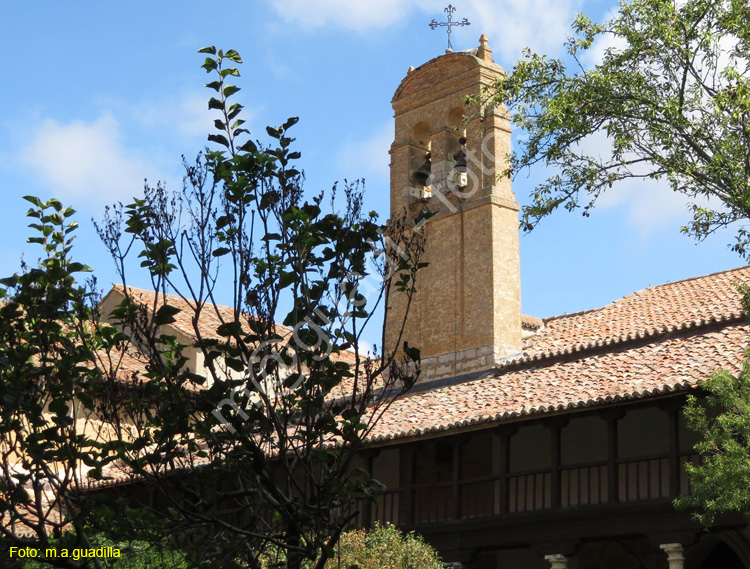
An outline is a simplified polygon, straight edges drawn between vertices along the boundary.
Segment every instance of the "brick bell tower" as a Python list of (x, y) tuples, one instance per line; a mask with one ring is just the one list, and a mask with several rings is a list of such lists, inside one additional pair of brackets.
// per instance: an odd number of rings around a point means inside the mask
[[(410, 308), (403, 339), (422, 351), (422, 381), (451, 377), (492, 368), (497, 360), (520, 353), (522, 346), (518, 206), (508, 177), (502, 175), (510, 148), (510, 122), (506, 108), (466, 106), (464, 96), (479, 94), (504, 72), (492, 59), (486, 36), (481, 35), (479, 48), (442, 55), (415, 69), (411, 68), (395, 92), (392, 103), (395, 114), (395, 139), (391, 147), (391, 177), (390, 204), (391, 218), (406, 212), (414, 219), (421, 209), (435, 212), (422, 226), (426, 239), (424, 259), (430, 265), (417, 273), (417, 292)], [(392, 294), (386, 309), (385, 349), (394, 347), (405, 308), (404, 295)]]

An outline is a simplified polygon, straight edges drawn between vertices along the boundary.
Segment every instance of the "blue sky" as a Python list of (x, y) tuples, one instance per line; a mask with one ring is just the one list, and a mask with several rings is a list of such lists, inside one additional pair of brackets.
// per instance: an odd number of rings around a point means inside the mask
[[(205, 107), (209, 94), (197, 49), (206, 45), (237, 49), (243, 57), (240, 95), (252, 133), (261, 137), (266, 124), (279, 125), (290, 115), (302, 117), (295, 130), (310, 193), (329, 187), (337, 180), (365, 177), (368, 207), (388, 216), (388, 151), (393, 131), (391, 97), (410, 65), (418, 66), (443, 52), (447, 44), (444, 30), (429, 30), (428, 21), (445, 18), (443, 0), (271, 0), (264, 2), (228, 0), (220, 4), (188, 0), (165, 2), (123, 2), (37, 0), (0, 5), (0, 171), (2, 206), (0, 210), (0, 276), (16, 272), (22, 253), (32, 262), (37, 254), (26, 245), (25, 193), (57, 198), (78, 209), (81, 227), (76, 256), (93, 267), (104, 289), (117, 277), (88, 220), (101, 217), (105, 204), (130, 198), (141, 190), (144, 178), (164, 181), (177, 190), (181, 182), (181, 155), (192, 157), (203, 148), (213, 120)], [(698, 245), (678, 231), (687, 218), (686, 200), (654, 184), (614, 188), (588, 219), (561, 211), (521, 238), (523, 312), (542, 317), (596, 307), (648, 286), (739, 266), (743, 260), (726, 248), (732, 237), (723, 232)], [(472, 25), (455, 31), (452, 37), (455, 50), (475, 47), (480, 33), (487, 33), (496, 62), (510, 69), (524, 46), (558, 55), (575, 13), (581, 11), (601, 20), (615, 4), (593, 0), (469, 0), (456, 2), (456, 19), (467, 17)], [(522, 177), (513, 184), (518, 201), (526, 204), (533, 180)], [(131, 283), (147, 287), (147, 281), (135, 278)]]

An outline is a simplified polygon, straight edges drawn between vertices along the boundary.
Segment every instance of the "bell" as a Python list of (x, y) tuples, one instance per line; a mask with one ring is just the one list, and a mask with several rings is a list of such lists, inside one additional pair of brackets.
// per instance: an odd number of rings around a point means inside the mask
[(431, 155), (429, 152), (425, 157), (425, 161), (420, 167), (413, 175), (415, 182), (423, 186), (428, 186), (428, 180), (431, 175)]
[(456, 170), (462, 172), (466, 172), (467, 170), (466, 150), (463, 146), (462, 149), (458, 152), (456, 156), (455, 167)]
[(459, 152), (454, 156), (455, 160), (455, 170), (459, 172), (467, 172), (467, 162), (466, 158), (467, 152), (466, 145), (465, 147), (466, 139), (462, 137), (459, 141), (461, 145)]

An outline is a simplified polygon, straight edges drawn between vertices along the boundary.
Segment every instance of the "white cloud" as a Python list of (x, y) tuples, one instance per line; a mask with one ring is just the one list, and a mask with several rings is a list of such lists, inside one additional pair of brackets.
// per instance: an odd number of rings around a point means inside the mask
[(597, 202), (598, 207), (604, 209), (612, 209), (616, 207), (624, 210), (629, 223), (644, 237), (665, 228), (671, 231), (685, 224), (690, 216), (688, 209), (690, 203), (697, 201), (671, 189), (666, 180), (634, 180), (620, 182), (603, 194)]
[(78, 120), (63, 124), (53, 119), (45, 119), (34, 129), (30, 142), (20, 150), (20, 162), (32, 170), (57, 198), (72, 200), (79, 204), (85, 201), (101, 204), (127, 199), (142, 192), (144, 178), (158, 180), (157, 169), (146, 160), (122, 144), (118, 123), (109, 113), (90, 123)]
[(366, 139), (357, 141), (347, 137), (337, 153), (338, 168), (343, 175), (356, 178), (368, 173), (378, 175), (388, 176), (389, 170), (389, 150), (395, 132), (392, 119), (382, 126)]
[[(213, 121), (220, 117), (217, 110), (209, 110), (207, 105), (210, 94), (208, 89), (198, 92), (185, 93), (179, 98), (167, 101), (149, 102), (127, 106), (127, 113), (142, 127), (153, 131), (169, 132), (182, 138), (187, 137), (201, 137), (205, 139), (205, 136), (213, 130)], [(247, 114), (247, 109), (242, 113)], [(248, 120), (247, 116), (243, 117)]]
[(534, 51), (555, 55), (561, 51), (566, 37), (572, 34), (571, 24), (576, 12), (581, 6), (580, 0), (528, 0), (523, 2), (504, 0), (474, 0), (465, 4), (468, 18), (471, 22), (477, 37), (483, 32), (488, 36), (495, 60), (502, 65), (510, 66), (518, 59), (524, 47), (529, 47)]
[[(559, 52), (567, 35), (571, 34), (570, 25), (577, 9), (581, 6), (583, 0), (528, 0), (521, 2), (514, 0), (466, 0), (453, 17), (455, 21), (466, 17), (471, 23), (470, 28), (456, 28), (452, 38), (472, 38), (470, 45), (464, 47), (464, 41), (453, 41), (456, 49), (473, 46), (483, 32), (489, 37), (491, 46), (499, 57), (494, 59), (508, 65), (517, 59), (522, 49), (527, 46), (545, 52)], [(338, 27), (359, 32), (393, 26), (415, 11), (440, 21), (444, 20), (443, 6), (429, 0), (341, 0), (272, 0), (273, 7), (285, 21), (301, 28)]]

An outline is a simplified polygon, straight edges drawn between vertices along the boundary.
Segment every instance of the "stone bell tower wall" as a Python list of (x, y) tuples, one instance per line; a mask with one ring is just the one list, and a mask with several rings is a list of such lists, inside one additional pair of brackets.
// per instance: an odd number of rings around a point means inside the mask
[[(491, 368), (498, 359), (521, 352), (520, 268), (518, 236), (518, 209), (509, 178), (503, 174), (507, 167), (506, 157), (510, 150), (510, 125), (507, 110), (496, 106), (469, 106), (463, 101), (467, 95), (478, 95), (503, 72), (493, 61), (486, 39), (483, 35), (479, 49), (443, 55), (410, 72), (396, 91), (392, 102), (395, 113), (395, 138), (391, 148), (391, 217), (405, 213), (413, 219), (423, 209), (435, 214), (421, 226), (426, 238), (424, 260), (430, 265), (419, 271), (416, 284), (418, 292), (412, 302), (400, 346), (405, 341), (421, 350), (423, 379), (437, 379)], [(396, 346), (406, 298), (396, 293), (389, 299), (386, 316), (386, 349)], [(426, 165), (430, 175), (425, 185), (416, 181), (415, 172)], [(456, 167), (460, 152), (466, 157), (466, 169)], [(455, 177), (458, 170), (466, 171), (463, 178)]]

